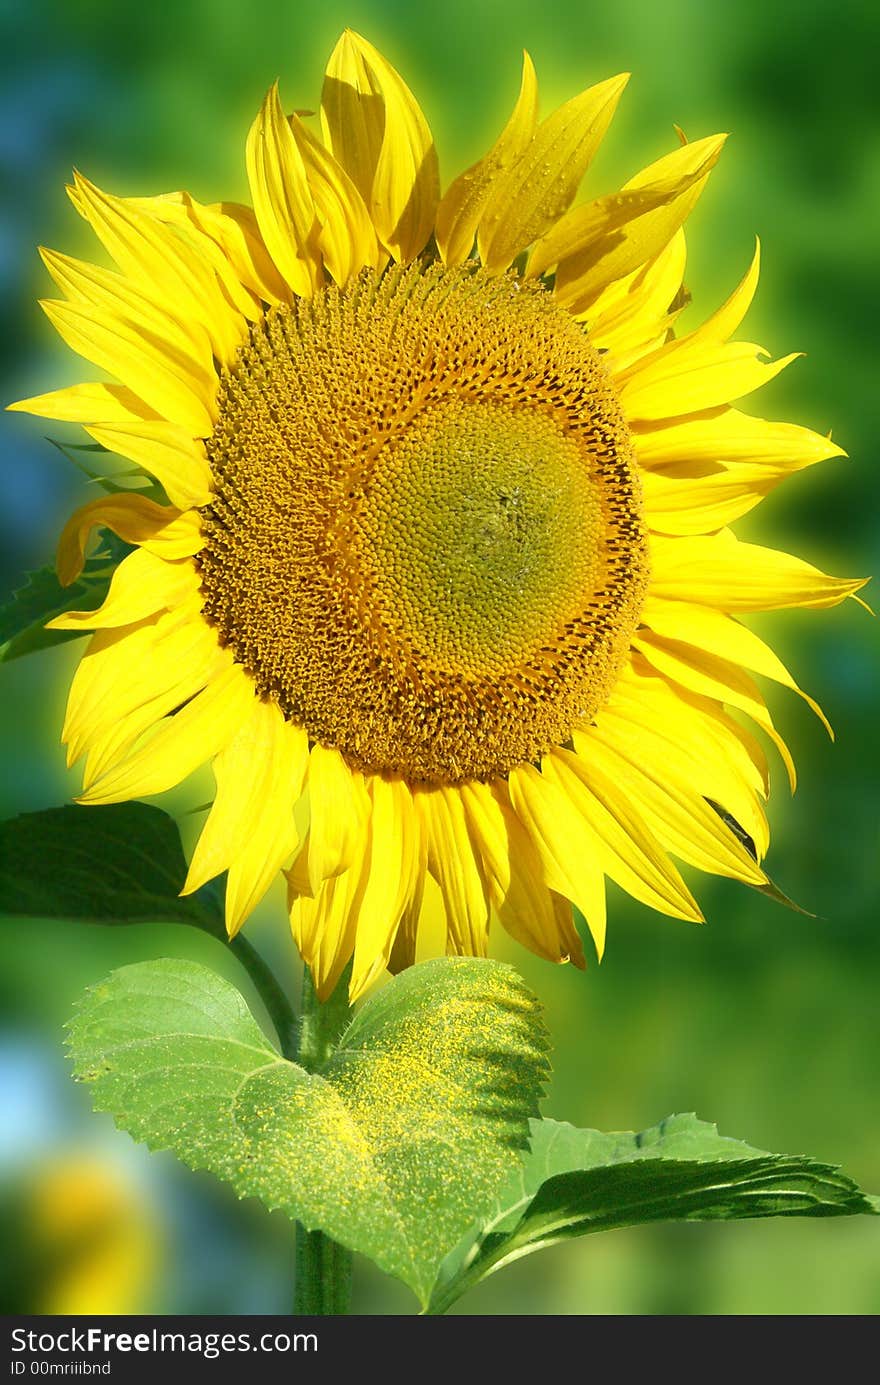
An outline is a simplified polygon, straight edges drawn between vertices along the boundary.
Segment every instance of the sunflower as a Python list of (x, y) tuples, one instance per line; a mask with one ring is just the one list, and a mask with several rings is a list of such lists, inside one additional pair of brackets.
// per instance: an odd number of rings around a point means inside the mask
[(402, 78), (367, 40), (346, 31), (328, 61), (318, 123), (285, 111), (273, 85), (246, 141), (252, 206), (199, 203), (187, 194), (117, 199), (77, 174), (69, 195), (118, 268), (99, 268), (50, 251), (42, 257), (66, 298), (42, 304), (66, 344), (113, 377), (23, 401), (13, 407), (82, 425), (94, 441), (140, 468), (157, 494), (121, 490), (87, 503), (64, 528), (57, 563), (63, 583), (77, 578), (93, 529), (109, 529), (130, 546), (100, 610), (59, 616), (53, 628), (94, 633), (73, 679), (64, 733), (71, 763), (85, 755), (83, 803), (105, 804), (166, 791), (210, 760), (217, 791), (192, 857), (185, 892), (227, 870), (226, 920), (233, 935), (284, 868), (293, 936), (325, 997), (352, 958), (352, 999), (384, 972), (410, 964), (438, 916), (448, 952), (484, 955), (494, 920), (542, 958), (585, 962), (572, 906), (584, 917), (599, 956), (605, 942), (605, 877), (663, 914), (700, 921), (700, 910), (673, 860), (762, 887), (768, 763), (742, 712), (775, 742), (794, 786), (794, 764), (747, 669), (800, 691), (779, 659), (738, 617), (757, 610), (832, 607), (861, 587), (778, 551), (738, 541), (728, 527), (791, 473), (842, 452), (828, 437), (731, 407), (790, 363), (733, 338), (757, 287), (758, 255), (732, 296), (700, 327), (678, 330), (686, 303), (684, 222), (705, 187), (725, 137), (685, 142), (614, 192), (572, 204), (627, 82), (623, 75), (590, 87), (538, 122), (536, 75), (527, 54), (513, 114), (491, 150), (440, 193), (437, 156), (426, 119)]

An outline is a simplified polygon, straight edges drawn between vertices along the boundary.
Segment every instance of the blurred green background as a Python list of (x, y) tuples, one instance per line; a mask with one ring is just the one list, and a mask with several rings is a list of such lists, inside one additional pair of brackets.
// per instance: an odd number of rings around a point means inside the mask
[[(751, 412), (831, 429), (851, 456), (796, 478), (738, 529), (847, 574), (877, 572), (877, 355), (880, 119), (874, 63), (880, 40), (880, 11), (858, 0), (618, 1), (395, 4), (389, 1), (197, 0), (121, 5), (115, 0), (2, 0), (0, 43), (0, 276), (4, 402), (91, 375), (55, 338), (33, 301), (48, 288), (33, 247), (39, 241), (88, 256), (92, 249), (62, 190), (73, 165), (118, 193), (153, 193), (186, 186), (201, 199), (246, 198), (243, 139), (266, 87), (278, 75), (287, 107), (315, 108), (325, 59), (346, 23), (361, 30), (399, 66), (421, 100), (437, 139), (445, 182), (493, 140), (515, 98), (523, 45), (536, 60), (545, 107), (621, 69), (634, 76), (589, 185), (600, 193), (675, 145), (674, 121), (693, 138), (722, 129), (734, 134), (689, 228), (693, 318), (711, 311), (743, 273), (760, 232), (765, 276), (748, 331), (777, 354), (802, 348), (808, 355), (747, 405)], [(709, 924), (703, 930), (655, 916), (612, 889), (609, 949), (604, 964), (582, 975), (504, 948), (544, 999), (558, 1051), (546, 1113), (601, 1128), (640, 1128), (675, 1110), (692, 1110), (752, 1144), (837, 1161), (866, 1186), (880, 1191), (880, 1051), (878, 1047), (877, 626), (852, 603), (843, 610), (758, 621), (838, 728), (835, 747), (798, 699), (770, 688), (770, 704), (798, 759), (802, 783), (793, 801), (776, 771), (770, 870), (783, 888), (819, 916), (802, 918), (725, 881), (696, 884)], [(163, 1158), (151, 1158), (96, 1116), (64, 1073), (60, 1029), (79, 990), (116, 965), (177, 950), (235, 973), (235, 963), (209, 940), (146, 926), (122, 930), (2, 923), (0, 1210), (27, 1195), (68, 1212), (29, 1234), (7, 1293), (41, 1312), (71, 1303), (166, 1312), (286, 1312), (289, 1300), (290, 1228)], [(484, 1284), (458, 1311), (487, 1314), (870, 1314), (880, 1309), (880, 1239), (869, 1221), (773, 1222), (644, 1229), (586, 1240), (525, 1261)], [(2, 815), (57, 804), (77, 791), (57, 740), (76, 644), (1, 670)], [(0, 558), (4, 592), (48, 557), (64, 515), (86, 496), (75, 472), (46, 440), (47, 424), (4, 415)], [(407, 1292), (359, 1265), (356, 1312), (411, 1312)], [(271, 899), (250, 934), (292, 979), (295, 968), (278, 897)], [(108, 1236), (94, 1239), (96, 1187), (107, 1191)], [(198, 787), (178, 797), (179, 806), (200, 802)]]

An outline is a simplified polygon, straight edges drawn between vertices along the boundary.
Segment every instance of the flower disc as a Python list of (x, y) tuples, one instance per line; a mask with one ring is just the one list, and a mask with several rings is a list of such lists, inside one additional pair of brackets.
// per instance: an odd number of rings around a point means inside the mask
[(497, 777), (562, 741), (603, 704), (635, 627), (646, 575), (646, 553), (628, 432), (597, 355), (578, 326), (545, 292), (475, 271), (416, 267), (364, 275), (352, 287), (274, 310), (256, 327), (221, 384), (218, 424), (209, 448), (217, 495), (203, 513), (204, 546), (200, 560), (205, 613), (254, 679), (314, 741), (338, 748), (356, 768), (430, 783)]

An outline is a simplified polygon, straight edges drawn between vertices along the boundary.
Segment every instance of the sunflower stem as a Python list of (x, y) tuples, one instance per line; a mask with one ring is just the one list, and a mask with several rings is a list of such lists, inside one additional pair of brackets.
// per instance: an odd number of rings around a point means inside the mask
[[(346, 1315), (350, 1304), (352, 1268), (352, 1254), (321, 1231), (310, 1231), (299, 1222), (296, 1229), (296, 1252), (294, 1312), (298, 1315)], [(311, 1073), (319, 1069), (331, 1055), (349, 1021), (351, 1010), (348, 999), (348, 972), (343, 976), (332, 995), (324, 1002), (318, 997), (310, 971), (306, 966), (303, 975), (302, 998), (297, 1061)]]
[(284, 1057), (292, 1059), (296, 1057), (298, 1028), (296, 1017), (289, 999), (272, 970), (257, 950), (240, 934), (230, 941), (231, 949), (247, 972), (275, 1028)]

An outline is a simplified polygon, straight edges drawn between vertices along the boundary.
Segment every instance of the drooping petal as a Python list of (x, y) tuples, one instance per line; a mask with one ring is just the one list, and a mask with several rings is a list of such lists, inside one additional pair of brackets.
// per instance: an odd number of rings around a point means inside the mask
[(350, 769), (337, 750), (315, 744), (309, 757), (308, 778), (310, 809), (310, 822), (306, 863), (311, 896), (315, 895), (324, 881), (350, 868), (355, 862), (355, 854), (363, 838), (364, 828), (369, 817), (370, 805), (362, 775)]
[(296, 944), (310, 970), (318, 996), (324, 1001), (332, 994), (354, 952), (361, 905), (367, 877), (368, 828), (365, 824), (355, 864), (347, 870), (326, 880), (314, 898), (298, 892), (292, 880), (288, 902), (292, 933)]
[[(71, 585), (81, 573), (91, 532), (95, 527), (107, 527), (126, 543), (159, 546), (163, 536), (173, 531), (183, 517), (177, 509), (159, 505), (145, 497), (129, 493), (103, 496), (83, 506), (73, 514), (63, 529), (59, 542), (56, 561), (59, 580), (63, 586)], [(165, 557), (180, 557), (188, 554), (170, 550), (165, 544)], [(197, 551), (199, 544), (188, 552)]]
[(559, 786), (530, 765), (521, 765), (512, 770), (509, 776), (510, 801), (540, 857), (545, 881), (549, 888), (571, 900), (585, 917), (590, 928), (598, 956), (602, 956), (605, 938), (605, 900), (602, 867), (597, 858), (595, 839), (583, 820), (574, 810)]
[(435, 235), (440, 256), (446, 267), (458, 266), (470, 256), (481, 219), (494, 187), (528, 146), (533, 137), (537, 118), (537, 83), (534, 66), (528, 53), (524, 52), (520, 92), (510, 119), (496, 142), (487, 154), (455, 179), (441, 199), (436, 215)]
[(584, 964), (582, 945), (573, 924), (570, 904), (565, 900), (566, 909), (558, 909), (557, 899), (544, 882), (540, 858), (525, 827), (517, 816), (509, 801), (506, 785), (500, 784), (495, 789), (478, 781), (462, 783), (460, 792), (471, 836), (480, 859), (492, 906), (505, 929), (517, 940), (537, 955), (553, 962), (570, 961), (581, 968)]
[(309, 755), (307, 733), (287, 722), (276, 704), (256, 698), (249, 715), (231, 741), (220, 750), (213, 765), (218, 790), (192, 859), (183, 893), (190, 893), (224, 870), (229, 870), (226, 894), (226, 922), (228, 934), (233, 937), (297, 846), (297, 833), (292, 812), (302, 790)]
[(461, 793), (454, 787), (420, 791), (415, 795), (417, 808), (424, 826), (428, 852), (428, 868), (440, 887), (444, 900), (451, 951), (461, 955), (485, 956), (487, 951), (489, 902), (487, 888), (468, 831), (468, 822)]
[(526, 149), (493, 185), (479, 222), (478, 243), (481, 262), (490, 272), (506, 269), (521, 251), (530, 246), (563, 216), (573, 201), (581, 181), (603, 140), (629, 75), (621, 74), (590, 88), (565, 103), (539, 125)]
[(379, 976), (389, 960), (397, 929), (414, 891), (420, 855), (418, 845), (419, 821), (408, 786), (400, 779), (387, 780), (379, 776), (373, 776), (367, 781), (373, 806), (369, 826), (369, 858), (360, 906), (350, 990), (352, 1002)]

